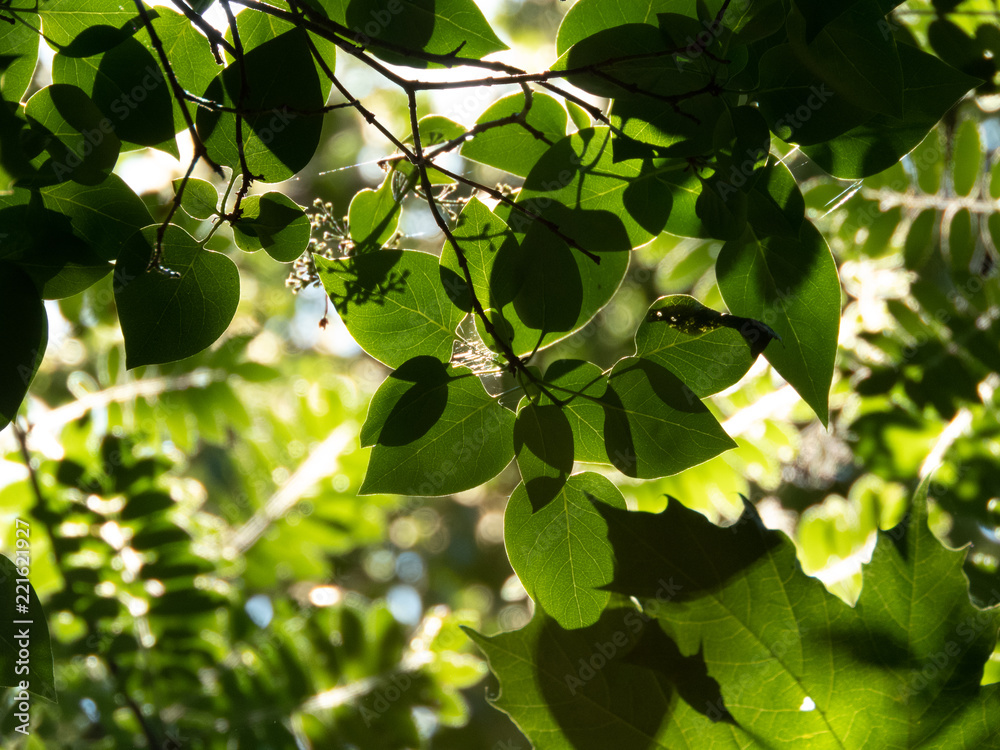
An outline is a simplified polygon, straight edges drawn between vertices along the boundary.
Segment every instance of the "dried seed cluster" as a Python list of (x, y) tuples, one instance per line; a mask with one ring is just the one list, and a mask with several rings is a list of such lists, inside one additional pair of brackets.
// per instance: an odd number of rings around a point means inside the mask
[(306, 252), (293, 263), (292, 270), (285, 282), (294, 294), (321, 282), (312, 256), (317, 255), (327, 258), (343, 257), (349, 255), (354, 246), (349, 235), (348, 220), (346, 216), (338, 218), (333, 214), (333, 204), (317, 198), (314, 202), (310, 215), (311, 235)]

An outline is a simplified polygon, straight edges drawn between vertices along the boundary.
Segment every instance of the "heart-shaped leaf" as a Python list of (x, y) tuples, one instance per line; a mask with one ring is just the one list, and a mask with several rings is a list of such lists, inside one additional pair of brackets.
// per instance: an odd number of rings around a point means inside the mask
[(222, 335), (234, 316), (239, 298), (239, 275), (235, 264), (228, 257), (203, 248), (181, 228), (170, 225), (164, 235), (160, 270), (147, 270), (156, 240), (157, 226), (146, 227), (127, 242), (120, 255), (114, 271), (114, 293), (125, 344), (126, 364), (129, 369), (143, 365), (164, 363), (188, 357), (208, 347)]

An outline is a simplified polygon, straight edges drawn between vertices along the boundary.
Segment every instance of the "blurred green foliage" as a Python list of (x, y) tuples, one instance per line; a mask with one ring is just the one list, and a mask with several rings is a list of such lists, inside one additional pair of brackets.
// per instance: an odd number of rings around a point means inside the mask
[[(389, 370), (359, 351), (318, 287), (294, 296), (284, 287), (289, 268), (250, 250), (259, 246), (266, 198), (241, 228), (220, 230), (205, 246), (233, 257), (242, 279), (235, 316), (219, 342), (192, 357), (127, 370), (111, 274), (75, 295), (45, 302), (49, 345), (17, 424), (1, 433), (0, 550), (12, 558), (15, 518), (31, 521), (31, 578), (51, 634), (59, 703), (33, 702), (30, 739), (16, 735), (12, 692), (0, 703), (0, 735), (8, 747), (152, 747), (517, 748), (529, 744), (514, 725), (485, 701), (496, 685), (462, 625), (489, 634), (522, 628), (535, 611), (503, 549), (503, 511), (520, 478), (513, 464), (487, 485), (450, 497), (358, 496), (371, 453), (357, 442), (371, 398)], [(852, 604), (861, 592), (860, 564), (871, 553), (876, 531), (896, 525), (921, 477), (929, 475), (930, 527), (951, 546), (972, 545), (964, 567), (976, 603), (995, 604), (1000, 596), (1000, 255), (1000, 140), (995, 59), (1000, 41), (994, 5), (986, 0), (936, 3), (912, 1), (891, 14), (892, 32), (984, 82), (895, 166), (855, 181), (830, 178), (794, 145), (771, 143), (803, 191), (807, 212), (833, 250), (844, 294), (828, 430), (763, 359), (741, 381), (705, 402), (738, 447), (674, 476), (640, 481), (606, 468), (631, 509), (658, 513), (670, 495), (716, 522), (734, 521), (742, 512), (741, 494), (757, 505), (766, 524), (790, 534), (804, 569)], [(710, 309), (724, 308), (714, 268), (723, 242), (663, 234), (633, 252), (619, 292), (585, 327), (536, 358), (538, 367), (577, 357), (608, 367), (633, 352), (633, 335), (652, 303), (664, 295), (690, 294)], [(373, 162), (389, 153), (349, 110), (327, 114), (317, 157), (280, 191), (300, 205), (329, 204), (326, 228), (364, 206), (350, 203), (364, 187), (388, 194), (394, 185)], [(490, 19), (509, 44), (550, 66), (563, 7), (557, 2), (503, 0)], [(400, 216), (392, 202), (379, 203), (394, 231), (352, 217), (344, 240), (385, 244), (398, 226), (409, 247), (437, 252), (443, 238), (407, 196)], [(340, 56), (337, 70), (397, 133), (409, 128), (402, 95), (362, 77), (362, 66)], [(480, 89), (449, 97), (421, 93), (420, 106), (471, 127), (494, 100)], [(234, 185), (199, 170), (208, 184), (189, 193), (172, 221), (199, 239), (211, 231), (196, 190), (228, 195)], [(4, 76), (3, 88), (37, 88), (20, 57)], [(154, 221), (165, 220), (170, 198), (156, 187), (141, 196)], [(481, 164), (458, 163), (483, 183), (511, 182), (511, 175)], [(982, 682), (1000, 682), (1000, 658), (994, 653)], [(574, 123), (590, 116), (569, 107)]]

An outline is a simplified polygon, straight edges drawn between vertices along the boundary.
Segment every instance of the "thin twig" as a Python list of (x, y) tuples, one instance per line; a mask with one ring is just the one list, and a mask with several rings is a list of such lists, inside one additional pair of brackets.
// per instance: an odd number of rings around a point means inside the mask
[(204, 20), (205, 19), (183, 0), (170, 0), (174, 5), (196, 26), (204, 33), (211, 43), (213, 55), (219, 65), (224, 65), (225, 61), (219, 51), (220, 47), (235, 58), (236, 51), (232, 44), (216, 29)]
[[(198, 133), (193, 119), (187, 108), (186, 93), (177, 78), (158, 33), (154, 27), (143, 0), (133, 0), (136, 8), (170, 82), (172, 93), (181, 111), (194, 145), (194, 154), (185, 181), (192, 172), (198, 160), (203, 158), (221, 178), (225, 176), (222, 168), (208, 154), (207, 149)], [(155, 245), (147, 266), (147, 271), (161, 270), (160, 263), (162, 256), (162, 243), (169, 221), (181, 203), (179, 193), (174, 200), (174, 205), (167, 218), (158, 228)]]
[[(238, 112), (235, 116), (235, 139), (242, 177), (241, 184), (236, 196), (232, 212), (227, 217), (230, 221), (239, 219), (242, 214), (241, 203), (248, 193), (253, 182), (258, 179), (263, 179), (263, 175), (254, 175), (251, 171), (247, 162), (243, 138), (244, 116)], [(229, 0), (219, 0), (224, 9), (233, 38), (233, 45), (235, 49), (235, 63), (238, 67), (240, 78), (240, 89), (237, 99), (237, 110), (242, 112), (246, 98), (250, 90), (250, 85), (247, 77), (244, 50), (235, 15), (232, 10)]]

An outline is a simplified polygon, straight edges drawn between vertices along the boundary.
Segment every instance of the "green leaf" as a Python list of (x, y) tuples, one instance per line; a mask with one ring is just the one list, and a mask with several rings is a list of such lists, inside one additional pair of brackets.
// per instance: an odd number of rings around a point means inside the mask
[[(428, 115), (418, 120), (418, 131), (423, 149), (450, 141), (463, 136), (466, 132), (466, 128), (453, 120), (440, 115)], [(407, 160), (402, 160), (396, 163), (396, 170), (417, 185), (421, 184), (416, 167)], [(454, 179), (437, 170), (427, 167), (427, 176), (432, 185), (447, 184), (454, 184)], [(413, 144), (413, 137), (411, 132), (402, 141), (407, 144)]]
[[(207, 219), (217, 214), (219, 203), (219, 195), (214, 185), (208, 181), (190, 177), (184, 185), (184, 190), (181, 200), (181, 208), (194, 219)], [(183, 181), (180, 177), (172, 181), (176, 195)]]
[[(296, 25), (263, 12), (259, 13), (241, 13), (237, 15), (237, 27), (245, 53), (296, 28)], [(326, 71), (334, 72), (336, 65), (336, 43), (310, 32), (309, 38), (322, 59), (323, 64), (314, 58), (313, 62), (321, 85), (324, 102), (328, 97), (333, 85)], [(226, 28), (225, 39), (232, 42), (233, 37), (231, 28)], [(226, 61), (232, 61), (232, 57), (226, 52)], [(286, 5), (282, 3), (278, 6), (285, 10)], [(333, 20), (343, 23), (343, 18)], [(319, 11), (325, 15), (325, 10)]]
[[(537, 222), (530, 226), (521, 244), (511, 241), (500, 245), (490, 276), (490, 303), (510, 325), (513, 333), (513, 348), (517, 354), (524, 355), (562, 340), (584, 327), (611, 298), (624, 278), (629, 259), (627, 253), (617, 252), (602, 254), (600, 266)], [(515, 222), (520, 215), (515, 214), (510, 217)]]
[[(793, 5), (805, 20), (805, 35), (807, 41), (811, 41), (829, 23), (840, 17), (848, 10), (858, 5), (861, 0), (847, 0), (843, 2), (834, 4), (823, 2), (823, 0), (794, 0)], [(884, 16), (896, 6), (900, 4), (900, 0), (876, 0), (872, 5)], [(891, 27), (887, 21), (881, 28), (891, 32)]]
[[(172, 69), (179, 83), (186, 91), (199, 95), (203, 94), (218, 72), (218, 65), (203, 34), (197, 30), (185, 16), (169, 8), (157, 6), (152, 24), (171, 63)], [(187, 125), (177, 102), (171, 95), (173, 116), (173, 128), (175, 133), (185, 129)], [(147, 30), (144, 26), (135, 36), (155, 57), (157, 53)], [(254, 16), (259, 14), (241, 14), (237, 17)], [(189, 104), (189, 112), (193, 109)]]
[[(580, 71), (568, 75), (566, 80), (595, 95), (616, 98), (627, 93), (641, 92), (632, 101), (640, 106), (630, 108), (630, 112), (641, 111), (643, 105), (656, 111), (674, 109), (668, 105), (656, 101), (653, 97), (682, 97), (702, 88), (711, 81), (713, 73), (702, 66), (690, 66), (679, 63), (670, 52), (678, 46), (656, 27), (643, 23), (634, 23), (603, 30), (576, 43), (553, 64), (552, 70)], [(702, 25), (693, 19), (684, 19), (690, 21), (691, 33), (696, 34), (703, 31)]]
[(466, 371), (452, 370), (433, 357), (419, 356), (407, 361), (386, 379), (373, 397), (361, 435), (362, 445), (374, 445), (360, 494), (391, 493), (424, 496), (446, 495), (476, 487), (497, 475), (510, 461), (514, 453), (511, 435), (515, 417), (487, 393), (477, 377)]
[(525, 233), (522, 243), (502, 246), (491, 272), (491, 307), (499, 309), (514, 328), (515, 350), (520, 354), (555, 343), (583, 327), (611, 298), (625, 275), (628, 259), (626, 251), (649, 241), (663, 229), (670, 207), (670, 186), (664, 180), (665, 170), (639, 158), (614, 162), (608, 128), (596, 128), (569, 135), (547, 151), (530, 172), (516, 202), (555, 224), (561, 232), (582, 248), (599, 256), (599, 264), (527, 214), (504, 208), (503, 216), (515, 233)]
[[(604, 444), (604, 411), (599, 401), (606, 391), (607, 380), (600, 368), (593, 363), (580, 360), (558, 360), (550, 365), (545, 372), (545, 382), (551, 387), (552, 393), (564, 403), (561, 409), (571, 427), (574, 456), (575, 460), (592, 463), (609, 463)], [(540, 401), (544, 405), (553, 403), (543, 394)]]
[(175, 501), (165, 492), (152, 490), (138, 493), (129, 497), (120, 514), (121, 520), (126, 521), (136, 520), (151, 515), (158, 514), (175, 506)]
[(525, 492), (533, 508), (539, 509), (561, 491), (573, 469), (574, 456), (572, 427), (562, 409), (554, 404), (546, 405), (535, 404), (525, 397), (518, 411), (513, 434), (515, 455)]
[[(13, 700), (30, 702), (28, 693), (44, 698), (54, 704), (57, 699), (54, 676), (54, 661), (46, 617), (33, 585), (29, 581), (31, 566), (31, 528), (28, 522), (18, 519), (9, 532), (11, 536), (10, 544), (14, 552), (14, 560), (0, 554), (0, 593), (8, 603), (7, 615), (0, 622), (0, 686), (13, 688)], [(24, 704), (14, 703), (12, 709)]]
[(46, 207), (41, 192), (17, 188), (8, 195), (0, 195), (0, 233), (3, 237), (0, 247), (0, 260), (6, 260), (20, 267), (32, 280), (44, 299), (58, 299), (76, 295), (112, 271), (112, 265), (92, 247), (75, 234), (71, 219), (86, 231), (109, 231), (109, 224), (94, 223), (86, 210), (59, 204), (58, 199), (76, 189), (55, 186), (57, 206), (67, 213), (56, 212)]
[(94, 185), (104, 180), (116, 163), (120, 148), (120, 142), (110, 122), (87, 95), (78, 87), (66, 84), (54, 84), (44, 88), (32, 96), (26, 104), (25, 113), (29, 121), (45, 135), (45, 150), (51, 157), (41, 167), (40, 174), (49, 181), (62, 182), (70, 179), (83, 184)]
[[(779, 533), (765, 529), (751, 505), (729, 529), (712, 526), (704, 517), (672, 500), (661, 514), (622, 511), (599, 505), (616, 558), (615, 578), (608, 589), (637, 597), (686, 656), (700, 655), (721, 689), (720, 707), (730, 714), (736, 725), (789, 747), (807, 735), (813, 748), (861, 747), (874, 735), (883, 747), (995, 748), (1000, 732), (1000, 686), (980, 687), (983, 667), (996, 642), (1000, 608), (980, 611), (969, 602), (968, 583), (961, 571), (965, 553), (945, 550), (926, 527), (926, 482), (902, 525), (880, 533), (855, 609), (829, 594), (817, 580), (801, 573), (793, 543)], [(655, 593), (665, 579), (675, 584), (675, 596), (665, 599)]]
[(3, 262), (0, 266), (0, 320), (17, 321), (17, 325), (5, 325), (2, 337), (2, 345), (6, 360), (0, 372), (0, 429), (6, 427), (14, 418), (44, 356), (48, 335), (47, 315), (42, 301), (31, 279), (19, 269)]
[(674, 373), (699, 397), (705, 397), (733, 385), (748, 371), (759, 352), (763, 350), (775, 335), (766, 325), (750, 319), (718, 313), (688, 295), (671, 295), (655, 301), (635, 334), (637, 355), (662, 366)]
[(747, 197), (743, 192), (732, 188), (731, 184), (716, 176), (705, 181), (697, 198), (695, 206), (696, 214), (701, 221), (703, 229), (714, 239), (731, 240), (739, 238), (745, 230), (747, 219)]
[(140, 197), (117, 175), (111, 174), (98, 185), (83, 185), (72, 182), (63, 183), (41, 189), (42, 200), (45, 207), (69, 218), (75, 235), (86, 241), (96, 254), (104, 260), (112, 260), (118, 257), (123, 244), (139, 230), (153, 223), (151, 215)]
[(995, 88), (992, 82), (997, 71), (997, 66), (994, 58), (997, 38), (995, 26), (984, 24), (975, 29), (975, 38), (949, 19), (938, 16), (927, 28), (927, 39), (933, 52), (950, 65), (963, 72), (981, 79), (985, 82), (978, 90), (983, 94), (995, 93)]
[(952, 176), (953, 186), (957, 195), (966, 196), (971, 192), (979, 176), (983, 159), (982, 149), (977, 122), (973, 119), (965, 119), (959, 126), (955, 135), (954, 146), (952, 154)]
[(779, 44), (767, 48), (760, 60), (760, 84), (755, 97), (771, 131), (784, 140), (805, 146), (820, 143), (836, 137), (872, 118), (871, 112), (851, 102), (843, 92), (834, 90), (821, 76), (802, 64), (790, 44)]
[(24, 23), (3, 24), (0, 28), (0, 47), (6, 60), (0, 59), (0, 97), (7, 102), (18, 102), (23, 96), (31, 82), (37, 61), (39, 44), (38, 34), (34, 30), (38, 25), (38, 16), (31, 13), (19, 12), (18, 17)]
[(943, 232), (943, 248), (955, 279), (964, 279), (972, 270), (972, 263), (977, 247), (977, 237), (973, 230), (971, 213), (966, 207), (953, 214), (947, 232)]
[[(549, 149), (530, 172), (516, 202), (558, 224), (562, 232), (590, 251), (602, 254), (602, 264), (613, 260), (607, 253), (631, 250), (648, 242), (663, 230), (670, 207), (670, 187), (662, 180), (673, 165), (656, 166), (643, 159), (614, 160), (611, 147), (611, 133), (607, 127), (579, 131), (561, 140)], [(508, 222), (515, 232), (524, 232), (532, 222), (531, 218), (519, 213), (512, 213)]]
[(610, 600), (610, 594), (602, 588), (612, 581), (614, 567), (605, 522), (595, 506), (600, 503), (624, 510), (626, 506), (624, 497), (609, 479), (594, 473), (575, 474), (546, 502), (539, 504), (529, 494), (524, 483), (518, 485), (511, 496), (504, 515), (504, 540), (511, 564), (529, 595), (565, 629), (583, 628), (595, 624)]
[(736, 445), (696, 395), (671, 372), (655, 362), (640, 358), (627, 358), (618, 362), (611, 371), (606, 392), (600, 400), (605, 412), (604, 436), (607, 456), (617, 469), (628, 476), (647, 479), (675, 474), (705, 461)]
[(228, 603), (226, 599), (211, 591), (204, 591), (188, 588), (168, 591), (154, 601), (150, 606), (149, 615), (152, 618), (170, 617), (185, 618), (200, 614), (212, 612)]
[(804, 217), (805, 203), (799, 188), (787, 167), (781, 161), (771, 158), (748, 194), (748, 219), (754, 231), (760, 236), (777, 236), (798, 237)]
[(269, 192), (261, 196), (251, 196), (242, 202), (243, 216), (233, 224), (234, 239), (238, 247), (247, 252), (252, 252), (262, 248), (273, 258), (281, 262), (290, 262), (301, 256), (308, 246), (311, 230), (309, 217), (300, 206), (282, 193)]
[(138, 25), (138, 14), (134, 5), (118, 2), (118, 0), (48, 0), (37, 5), (42, 21), (42, 30), (48, 42), (58, 50), (69, 45), (76, 40), (79, 35), (92, 27), (95, 19), (99, 19), (102, 26), (112, 30), (134, 28)]
[(431, 255), (413, 250), (383, 250), (354, 257), (332, 260), (313, 256), (324, 287), (353, 338), (369, 355), (391, 367), (398, 367), (408, 360), (419, 355), (427, 355), (444, 361), (450, 357), (455, 330), (464, 315), (450, 300), (439, 278), (438, 259)]
[(731, 187), (746, 192), (753, 188), (767, 165), (771, 139), (767, 123), (757, 107), (739, 106), (728, 110), (719, 118), (714, 135), (717, 166), (714, 168), (716, 177)]
[[(664, 231), (677, 236), (709, 239), (710, 235), (698, 214), (697, 206), (698, 200), (704, 187), (704, 182), (694, 170), (676, 170), (664, 175), (671, 188), (671, 205)], [(709, 189), (716, 189), (729, 195), (728, 186), (716, 186)]]
[(930, 54), (901, 43), (897, 46), (903, 70), (903, 114), (901, 118), (878, 115), (827, 142), (804, 146), (803, 151), (822, 168), (836, 177), (857, 179), (875, 174), (891, 166), (920, 143), (931, 129), (964, 94), (980, 82), (957, 71)]
[(759, 238), (751, 230), (740, 240), (726, 243), (718, 259), (716, 271), (721, 292), (727, 304), (735, 314), (761, 321), (772, 328), (781, 339), (783, 345), (769, 347), (765, 355), (778, 372), (793, 386), (825, 425), (829, 416), (828, 398), (837, 346), (840, 316), (840, 287), (835, 262), (823, 237), (810, 222), (804, 220), (798, 238), (776, 236)]
[[(584, 629), (565, 630), (538, 608), (529, 624), (521, 629), (487, 637), (466, 628), (466, 632), (486, 655), (490, 668), (500, 680), (500, 695), (491, 702), (510, 716), (535, 747), (547, 750), (671, 750), (675, 748), (758, 748), (753, 736), (734, 724), (720, 704), (719, 685), (707, 675), (704, 660), (697, 656), (685, 657), (647, 614), (621, 605), (605, 609), (598, 622)], [(664, 580), (663, 594), (668, 597), (676, 586)]]
[[(722, 25), (735, 32), (733, 43), (748, 44), (765, 38), (773, 34), (785, 25), (787, 12), (786, 3), (782, 0), (761, 0), (753, 3), (730, 3), (722, 17)], [(714, 0), (708, 9), (710, 14), (717, 14), (722, 5)]]
[(654, 27), (658, 25), (657, 15), (662, 12), (671, 12), (684, 13), (694, 18), (694, 3), (689, 0), (620, 0), (610, 3), (605, 0), (579, 0), (564, 17), (557, 34), (556, 47), (557, 54), (561, 56), (574, 45), (586, 38), (605, 30), (627, 24), (647, 24)]
[[(638, 94), (616, 96), (610, 114), (612, 124), (618, 128), (631, 140), (657, 147), (659, 155), (685, 158), (706, 154), (713, 148), (713, 131), (725, 112), (724, 102), (718, 97), (707, 94), (683, 98), (676, 108), (668, 106), (651, 106), (649, 97)], [(690, 79), (689, 85), (683, 88), (694, 90), (703, 86), (702, 79)], [(659, 73), (653, 73), (655, 77), (660, 78)]]
[(168, 82), (152, 53), (136, 38), (122, 34), (122, 40), (112, 48), (99, 54), (79, 57), (64, 53), (55, 55), (52, 72), (54, 84), (73, 84), (90, 96), (123, 144), (123, 150), (149, 146), (158, 147), (177, 155), (174, 139), (173, 102)]
[(902, 68), (894, 37), (884, 20), (885, 13), (877, 4), (857, 2), (851, 5), (827, 24), (812, 39), (808, 39), (806, 20), (796, 10), (789, 14), (787, 24), (789, 41), (801, 64), (817, 75), (834, 90), (855, 106), (891, 117), (898, 117), (903, 113)]
[(190, 356), (208, 347), (222, 335), (234, 316), (239, 298), (239, 275), (235, 264), (225, 256), (202, 248), (195, 239), (178, 227), (169, 225), (164, 236), (161, 267), (171, 272), (147, 271), (159, 227), (151, 226), (134, 235), (126, 244), (119, 257), (114, 274), (114, 292), (125, 345), (127, 368), (169, 362)]
[[(318, 147), (322, 128), (321, 110), (325, 103), (322, 87), (307, 44), (305, 31), (295, 30), (280, 35), (246, 53), (243, 59), (246, 78), (254, 83), (241, 102), (242, 77), (241, 66), (235, 62), (226, 67), (207, 88), (205, 97), (229, 108), (241, 107), (247, 114), (243, 117), (242, 142), (249, 170), (263, 182), (278, 182), (289, 178), (306, 166)], [(236, 170), (241, 168), (237, 142), (237, 115), (200, 108), (197, 114), (197, 128), (213, 159)]]
[(354, 244), (354, 254), (360, 254), (379, 249), (390, 240), (397, 230), (402, 204), (395, 198), (392, 185), (394, 172), (390, 172), (378, 190), (365, 189), (357, 193), (352, 200), (349, 209), (349, 227), (351, 239)]
[(30, 145), (31, 128), (24, 115), (23, 107), (4, 101), (0, 105), (0, 193), (8, 191), (15, 179), (28, 178), (37, 172), (31, 161), (38, 151)]
[[(477, 197), (473, 196), (463, 208), (453, 232), (453, 236), (459, 244), (468, 264), (474, 293), (484, 308), (492, 308), (506, 297), (498, 280), (496, 290), (491, 286), (494, 263), (503, 246), (517, 247), (516, 239), (506, 224), (485, 206)], [(441, 254), (441, 278), (450, 298), (462, 311), (471, 312), (472, 306), (467, 284), (456, 252), (451, 243), (446, 241)]]
[[(566, 135), (567, 112), (556, 99), (545, 94), (533, 93), (531, 105), (523, 122), (516, 122), (488, 129), (478, 134), (462, 146), (461, 153), (465, 157), (525, 178), (547, 149)], [(520, 114), (523, 110), (525, 102), (523, 92), (502, 98), (491, 105), (477, 120), (476, 126)]]
[(439, 55), (456, 55), (480, 59), (489, 54), (507, 49), (506, 45), (498, 38), (473, 0), (353, 0), (347, 5), (346, 24), (355, 33), (353, 41), (366, 47), (377, 56), (391, 63), (419, 68), (443, 67), (438, 63), (429, 63), (416, 57), (390, 51), (372, 43), (372, 39), (377, 39), (407, 50)]

